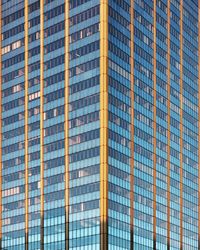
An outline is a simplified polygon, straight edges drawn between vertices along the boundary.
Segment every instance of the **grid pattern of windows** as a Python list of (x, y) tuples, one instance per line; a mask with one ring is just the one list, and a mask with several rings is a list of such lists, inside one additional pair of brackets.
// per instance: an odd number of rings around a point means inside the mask
[(115, 250), (144, 249), (168, 249), (174, 250), (198, 249), (200, 236), (199, 193), (199, 98), (199, 38), (200, 34), (198, 1), (176, 0), (58, 0), (29, 0), (25, 1), (3, 0), (0, 7), (1, 15), (1, 71), (1, 148), (1, 206), (0, 249), (15, 250), (27, 249), (32, 250), (55, 250), (68, 249), (73, 250), (104, 249), (100, 244), (106, 243), (105, 249)]

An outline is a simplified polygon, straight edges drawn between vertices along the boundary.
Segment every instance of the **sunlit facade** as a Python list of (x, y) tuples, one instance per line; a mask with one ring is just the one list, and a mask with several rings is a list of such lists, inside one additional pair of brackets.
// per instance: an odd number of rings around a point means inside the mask
[(0, 7), (1, 18), (0, 29), (1, 36), (0, 71), (1, 114), (0, 181), (0, 249), (9, 250), (108, 250), (170, 250), (196, 250), (200, 248), (200, 223), (199, 148), (199, 77), (199, 48), (200, 20), (198, 11), (200, 4), (199, 0), (18, 0), (2, 0)]

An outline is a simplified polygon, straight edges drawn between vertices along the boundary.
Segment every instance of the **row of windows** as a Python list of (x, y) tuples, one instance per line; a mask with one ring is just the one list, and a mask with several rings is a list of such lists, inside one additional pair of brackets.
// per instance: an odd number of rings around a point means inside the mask
[(69, 87), (70, 89), (70, 94), (73, 94), (89, 88), (91, 88), (95, 86), (99, 85), (99, 76), (95, 76), (95, 77), (90, 78), (74, 84)]
[(65, 145), (65, 141), (63, 140), (59, 140), (44, 146), (44, 153), (53, 152), (51, 151), (62, 150), (60, 149), (64, 148)]
[(136, 0), (136, 2), (138, 5), (139, 7), (140, 5), (140, 8), (151, 16), (153, 16), (153, 10), (148, 4), (148, 3), (143, 0)]
[(126, 147), (129, 147), (129, 140), (127, 138), (123, 137), (120, 135), (110, 130), (109, 131), (109, 139), (110, 139)]
[(99, 182), (94, 182), (96, 183), (88, 183), (88, 184), (75, 187), (70, 188), (70, 197), (72, 197), (87, 194), (85, 193), (90, 193), (99, 191), (100, 189), (100, 187)]
[(61, 72), (60, 72), (44, 79), (44, 86), (46, 87), (56, 83), (61, 82), (64, 80), (65, 80), (65, 72), (63, 71)]
[(82, 229), (86, 229), (87, 228), (96, 226), (100, 224), (100, 220), (99, 217), (92, 217), (94, 218), (80, 219), (82, 220), (71, 221), (69, 224), (69, 229), (70, 231)]
[(110, 112), (109, 113), (109, 121), (112, 122), (117, 125), (127, 130), (129, 130), (129, 123), (123, 119), (116, 115)]
[(109, 6), (109, 11), (108, 9), (109, 13), (110, 18), (111, 17), (123, 26), (128, 29), (129, 29), (129, 24), (128, 20), (127, 20), (115, 10)]
[(16, 216), (12, 216), (14, 217), (7, 218), (2, 221), (3, 226), (8, 225), (13, 225), (14, 223), (14, 225), (18, 223), (21, 223), (25, 221), (25, 216), (23, 215), (18, 215)]
[(125, 95), (129, 95), (130, 91), (128, 87), (124, 85), (117, 80), (113, 78), (110, 76), (109, 76), (108, 80), (110, 88), (111, 87), (112, 87), (118, 91)]
[(57, 23), (49, 27), (44, 30), (44, 37), (48, 37), (61, 31), (64, 30), (65, 26), (65, 25), (64, 21)]
[(129, 173), (126, 172), (122, 170), (112, 166), (113, 165), (109, 165), (108, 167), (108, 171), (109, 175), (116, 176), (118, 178), (123, 179), (121, 180), (126, 180), (128, 181), (130, 177)]
[(162, 135), (165, 136), (167, 136), (167, 129), (160, 125), (161, 124), (156, 124), (156, 131)]
[(21, 171), (12, 173), (7, 175), (3, 175), (2, 178), (2, 182), (4, 183), (11, 182), (15, 180), (19, 180), (24, 178), (25, 176), (25, 171), (23, 170)]
[(14, 108), (19, 106), (24, 105), (25, 98), (24, 97), (20, 97), (22, 98), (16, 99), (7, 103), (3, 105), (3, 111), (7, 111), (11, 109), (15, 109)]
[(28, 27), (29, 29), (35, 26), (40, 24), (40, 16), (39, 16), (32, 18), (28, 23)]
[(44, 120), (47, 120), (58, 116), (63, 115), (65, 110), (64, 105), (63, 106), (59, 106), (55, 108), (49, 110), (45, 112), (44, 113)]
[(40, 137), (32, 137), (34, 138), (29, 138), (28, 143), (28, 147), (30, 147), (40, 144)]
[(72, 60), (80, 57), (95, 51), (98, 50), (99, 50), (99, 45), (100, 47), (99, 41), (95, 41), (95, 42), (88, 44), (82, 47), (80, 47), (70, 52), (69, 55), (70, 60)]
[(62, 64), (64, 64), (65, 57), (63, 56), (65, 55), (60, 55), (62, 56), (59, 56), (48, 61), (44, 63), (44, 69), (47, 70)]
[(110, 104), (127, 113), (129, 113), (129, 106), (117, 98), (110, 94), (109, 95), (108, 97), (109, 103)]
[(36, 61), (38, 62), (34, 62), (34, 63), (29, 65), (28, 68), (28, 72), (30, 73), (36, 70), (39, 70), (40, 68), (40, 61)]
[(145, 76), (151, 80), (153, 80), (153, 72), (140, 63), (136, 60), (135, 59), (135, 63), (134, 67), (135, 65), (135, 70), (136, 70), (141, 73), (141, 74)]
[(73, 77), (80, 74), (88, 71), (99, 67), (100, 62), (99, 58), (92, 60), (82, 64), (76, 66), (70, 69), (69, 74), (70, 77)]
[(194, 83), (197, 87), (197, 76), (195, 75), (184, 66), (183, 67), (183, 72), (184, 76), (185, 76), (191, 80), (193, 83), (194, 81)]
[(28, 11), (29, 9), (29, 13), (31, 13), (39, 9), (40, 7), (40, 1), (38, 1), (34, 3), (30, 5), (29, 4)]
[(165, 66), (159, 62), (157, 60), (156, 63), (156, 69), (157, 69), (161, 72), (166, 75), (167, 70)]
[(25, 161), (25, 160), (24, 156), (19, 156), (17, 157), (12, 159), (2, 162), (2, 166), (4, 170), (5, 169), (13, 167), (17, 165), (23, 164)]
[(198, 93), (193, 87), (189, 85), (184, 81), (183, 82), (183, 89), (194, 97), (197, 97)]
[(40, 32), (38, 31), (34, 33), (33, 33), (28, 36), (28, 39), (29, 43), (30, 43), (36, 40), (40, 39)]
[(183, 111), (183, 118), (185, 119), (192, 124), (196, 126), (197, 126), (198, 122), (199, 121), (192, 116), (187, 113), (188, 112)]
[(183, 52), (183, 61), (187, 61), (190, 65), (196, 69), (198, 68), (198, 64), (196, 60), (194, 60), (194, 57), (192, 57), (187, 54)]
[(81, 203), (75, 204), (70, 206), (70, 213), (76, 213), (85, 211), (90, 210), (91, 210), (99, 208), (99, 200), (91, 200), (93, 201), (89, 201)]
[(130, 192), (130, 190), (123, 188), (120, 186), (114, 184), (110, 182), (108, 184), (108, 191), (116, 194), (123, 197), (129, 198)]
[(38, 121), (30, 124), (29, 123), (28, 130), (30, 132), (36, 130), (40, 128), (40, 122)]
[(108, 204), (108, 208), (114, 211), (117, 211), (118, 212), (126, 215), (129, 214), (129, 207), (128, 207), (117, 202), (115, 202), (111, 200), (109, 200)]
[(137, 21), (141, 24), (142, 24), (142, 26), (146, 28), (148, 30), (153, 33), (153, 25), (139, 13), (140, 12), (134, 11), (134, 16)]
[(126, 45), (129, 46), (129, 38), (126, 36), (115, 27), (113, 25), (109, 24), (108, 30), (109, 28), (109, 34), (113, 35), (113, 36)]
[(46, 21), (55, 17), (62, 14), (63, 12), (64, 14), (65, 9), (65, 5), (63, 4), (61, 5), (56, 7), (50, 10), (45, 13), (44, 14), (44, 20)]
[(99, 15), (100, 10), (100, 6), (98, 5), (96, 6), (91, 8), (86, 10), (86, 11), (80, 13), (70, 18), (69, 23), (70, 21), (70, 26), (72, 26), (84, 21), (93, 17), (97, 15)]
[(65, 93), (64, 88), (57, 90), (48, 94), (44, 96), (44, 103), (52, 102), (53, 101), (58, 99), (63, 98)]
[(36, 46), (38, 47), (35, 47), (32, 49), (28, 51), (28, 56), (29, 58), (39, 54), (40, 52), (40, 46)]
[(60, 157), (46, 161), (44, 163), (44, 169), (47, 170), (53, 168), (60, 167), (58, 166), (63, 166), (65, 163), (65, 157), (63, 156), (61, 157)]
[(58, 49), (60, 49), (64, 46), (65, 42), (65, 39), (63, 38), (60, 39), (55, 41), (49, 44), (44, 47), (44, 53), (46, 54)]
[(165, 81), (159, 77), (157, 75), (156, 77), (156, 82), (158, 86), (164, 90), (167, 90), (167, 85), (166, 81)]
[(53, 193), (45, 194), (44, 197), (44, 202), (51, 202), (64, 199), (64, 197), (65, 191), (63, 190), (61, 190)]
[(148, 159), (153, 160), (153, 153), (139, 145), (135, 143), (134, 146), (134, 152), (135, 152), (140, 155)]
[(12, 72), (7, 74), (2, 77), (2, 83), (4, 83), (12, 80), (16, 78), (20, 77), (24, 75), (24, 68), (23, 68), (13, 71)]
[(195, 140), (197, 140), (197, 134), (190, 129), (184, 126), (183, 129), (183, 133), (184, 133), (190, 137)]
[(84, 125), (89, 123), (94, 122), (99, 120), (99, 112), (97, 111), (92, 113), (91, 113), (78, 117), (75, 118), (69, 121), (69, 128), (72, 128)]
[(139, 104), (148, 110), (152, 112), (153, 110), (153, 104), (143, 98), (136, 94), (135, 94), (134, 98), (135, 102)]
[(93, 140), (99, 138), (100, 133), (98, 128), (97, 130), (96, 128), (96, 130), (89, 131), (75, 136), (69, 138), (69, 145), (74, 145), (82, 143), (88, 141)]
[(9, 52), (19, 48), (23, 46), (24, 44), (24, 39), (23, 39), (16, 41), (11, 44), (8, 45), (2, 48), (2, 55), (3, 55)]
[(69, 159), (70, 163), (71, 163), (75, 162), (80, 161), (91, 158), (98, 156), (99, 156), (100, 151), (99, 148), (100, 147), (97, 147), (89, 149), (86, 150), (71, 154), (70, 155)]
[(122, 0), (113, 0), (113, 1), (128, 13), (129, 13), (130, 9), (130, 6), (126, 1)]
[(134, 28), (134, 33), (135, 37), (136, 37), (142, 41), (150, 47), (153, 48), (153, 40), (148, 37), (140, 30), (135, 27)]
[(109, 147), (108, 151), (109, 153), (109, 155), (110, 157), (115, 159), (126, 164), (129, 164), (129, 157), (126, 155), (114, 149)]
[[(180, 38), (180, 33), (174, 28), (172, 27), (174, 26), (170, 26), (170, 35), (175, 37), (178, 41)], [(171, 38), (173, 41), (173, 37)]]
[(123, 68), (124, 66), (125, 65), (120, 65), (120, 66), (112, 61), (110, 59), (108, 62), (109, 69), (111, 69), (119, 74), (123, 77), (129, 80), (130, 76), (129, 72)]
[(157, 23), (161, 25), (162, 27), (166, 29), (167, 25), (167, 21), (163, 18), (157, 13), (156, 15), (156, 19)]
[(24, 23), (23, 23), (19, 25), (14, 27), (15, 28), (12, 28), (6, 31), (2, 34), (2, 40), (3, 40), (16, 35), (24, 31)]
[(134, 135), (142, 139), (142, 140), (147, 141), (147, 142), (152, 144), (153, 142), (153, 136), (142, 130), (136, 127), (134, 127)]
[(92, 1), (90, 0), (70, 0), (70, 9), (72, 9), (78, 6), (88, 2), (88, 1)]
[(110, 51), (114, 54), (116, 55), (127, 63), (129, 63), (129, 55), (123, 51), (118, 47), (112, 43), (110, 42), (109, 41), (108, 46), (109, 51)]
[(87, 106), (98, 103), (99, 101), (99, 94), (93, 94), (95, 95), (88, 96), (84, 98), (78, 100), (70, 103), (69, 106), (69, 111), (73, 111)]
[(163, 59), (167, 59), (167, 52), (161, 48), (161, 47), (157, 45), (156, 47), (156, 51), (158, 55), (162, 57)]
[(40, 107), (39, 106), (28, 110), (28, 116), (30, 117), (36, 115), (38, 115), (40, 112)]
[(3, 119), (3, 126), (10, 125), (8, 124), (14, 123), (18, 121), (20, 121), (24, 119), (24, 112), (22, 112), (17, 114), (16, 114)]
[(69, 179), (73, 180), (76, 179), (87, 176), (98, 174), (100, 170), (99, 167), (99, 165), (94, 165), (87, 167), (71, 171), (69, 175)]
[[(151, 192), (153, 191), (153, 184), (148, 182), (147, 181), (140, 178), (141, 177), (138, 177), (134, 178), (134, 185), (145, 190), (147, 190)], [(156, 190), (157, 192), (158, 195), (158, 190)]]
[(167, 121), (167, 114), (165, 112), (158, 108), (156, 108), (156, 115), (160, 118), (165, 121)]
[(149, 86), (143, 81), (140, 79), (136, 77), (135, 76), (134, 81), (135, 86), (136, 86), (140, 87), (138, 88), (144, 91), (149, 95), (153, 97), (153, 89)]
[(25, 8), (21, 9), (3, 18), (2, 19), (2, 25), (5, 25), (11, 22), (13, 22), (18, 19), (24, 16), (24, 9)]
[(156, 142), (156, 147), (161, 150), (167, 152), (167, 145), (163, 142), (157, 139)]
[(60, 123), (55, 125), (54, 125), (44, 129), (44, 136), (50, 136), (64, 131), (64, 123)]
[(28, 160), (30, 161), (39, 160), (40, 158), (40, 151), (35, 152), (31, 153), (28, 155)]
[(64, 177), (63, 172), (62, 174), (56, 175), (51, 176), (44, 179), (44, 186), (48, 186), (63, 182), (64, 181)]
[(5, 147), (2, 147), (2, 153), (3, 155), (6, 154), (19, 150), (23, 149), (24, 147), (24, 142), (17, 142), (19, 143), (15, 143)]
[(151, 167), (144, 164), (140, 162), (136, 161), (134, 161), (134, 167), (142, 172), (143, 172), (151, 176), (153, 176), (153, 169)]
[(153, 126), (153, 121), (149, 118), (144, 115), (136, 110), (134, 112), (134, 118), (141, 122), (142, 122), (148, 126), (152, 128)]
[(24, 126), (20, 127), (19, 127), (15, 129), (9, 130), (11, 131), (5, 132), (3, 134), (3, 138), (4, 140), (7, 139), (13, 138), (20, 135), (24, 134), (24, 130), (25, 132), (24, 127)]
[(81, 30), (70, 35), (69, 40), (70, 43), (72, 43), (85, 38), (94, 34), (98, 32), (99, 32), (99, 23), (97, 23)]
[(5, 68), (11, 66), (11, 65), (19, 63), (24, 60), (25, 55), (23, 54), (25, 53), (21, 53), (13, 57), (3, 61), (2, 64), (2, 68)]
[(157, 2), (156, 3), (159, 8), (166, 14), (167, 14), (167, 7), (161, 0), (157, 0)]

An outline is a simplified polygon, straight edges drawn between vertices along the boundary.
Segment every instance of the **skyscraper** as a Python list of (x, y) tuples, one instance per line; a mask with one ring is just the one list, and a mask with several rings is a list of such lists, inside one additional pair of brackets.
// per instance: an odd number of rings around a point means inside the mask
[(0, 179), (0, 249), (13, 250), (69, 250), (125, 250), (174, 249), (191, 250), (200, 249), (200, 204), (199, 131), (200, 121), (199, 116), (200, 42), (200, 1), (195, 0), (24, 0), (2, 0), (0, 5), (1, 21), (0, 87), (1, 99), (0, 112), (1, 116)]

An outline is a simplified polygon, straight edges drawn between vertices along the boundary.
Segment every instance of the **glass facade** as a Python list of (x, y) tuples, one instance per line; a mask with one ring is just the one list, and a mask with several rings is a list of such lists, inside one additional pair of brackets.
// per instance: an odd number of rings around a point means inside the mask
[(1, 19), (0, 64), (1, 87), (0, 158), (1, 164), (0, 177), (0, 249), (14, 250), (59, 250), (67, 249), (88, 250), (121, 249), (138, 250), (199, 249), (200, 226), (199, 148), (199, 75), (199, 33), (199, 0), (52, 0), (2, 0), (0, 7)]

